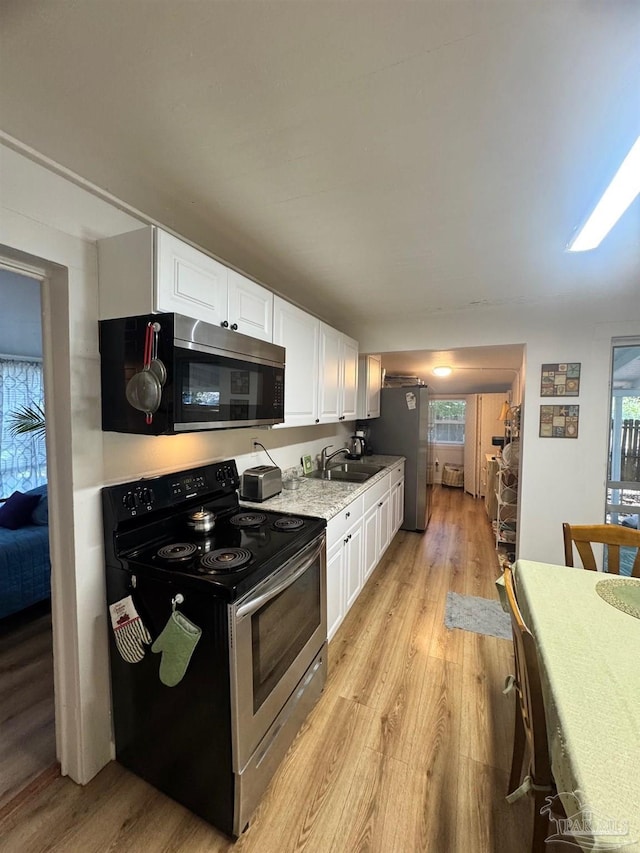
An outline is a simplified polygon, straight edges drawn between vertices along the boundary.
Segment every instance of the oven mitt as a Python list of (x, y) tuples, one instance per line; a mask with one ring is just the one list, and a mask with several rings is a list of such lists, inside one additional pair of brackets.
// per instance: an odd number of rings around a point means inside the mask
[(144, 646), (150, 644), (152, 639), (150, 635), (137, 612), (131, 596), (128, 596), (109, 606), (111, 621), (117, 648), (124, 660), (130, 663), (137, 663), (143, 659), (145, 652)]
[(188, 666), (190, 659), (202, 633), (201, 629), (188, 620), (180, 611), (174, 610), (161, 634), (156, 639), (151, 648), (154, 653), (162, 652), (159, 674), (161, 682), (169, 687), (177, 685), (182, 679)]

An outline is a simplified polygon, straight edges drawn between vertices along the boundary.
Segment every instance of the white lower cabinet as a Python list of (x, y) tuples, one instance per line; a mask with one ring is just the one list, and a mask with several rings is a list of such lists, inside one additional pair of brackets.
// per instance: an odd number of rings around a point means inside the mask
[(389, 499), (390, 477), (387, 473), (384, 478), (372, 486), (363, 496), (364, 501), (363, 541), (364, 551), (363, 558), (364, 574), (363, 581), (367, 580), (389, 544), (390, 539), (389, 516)]
[(390, 506), (390, 536), (392, 537), (402, 526), (404, 519), (404, 489), (405, 485), (404, 468), (405, 462), (400, 462), (391, 473)]
[(327, 529), (327, 618), (328, 639), (333, 636), (362, 588), (362, 530), (363, 498), (359, 497), (328, 522)]
[(341, 538), (327, 549), (327, 564), (326, 569), (327, 577), (326, 584), (327, 606), (327, 629), (328, 639), (332, 638), (343, 620), (345, 613), (344, 579), (344, 550)]
[(345, 614), (354, 603), (361, 591), (363, 584), (362, 539), (363, 521), (361, 516), (347, 532), (343, 540), (345, 559), (344, 573), (345, 579)]
[[(391, 474), (386, 474), (364, 493), (328, 522), (327, 529), (327, 608), (328, 640), (332, 638), (386, 550), (402, 519), (404, 478), (391, 485)], [(398, 505), (401, 509), (399, 516)]]

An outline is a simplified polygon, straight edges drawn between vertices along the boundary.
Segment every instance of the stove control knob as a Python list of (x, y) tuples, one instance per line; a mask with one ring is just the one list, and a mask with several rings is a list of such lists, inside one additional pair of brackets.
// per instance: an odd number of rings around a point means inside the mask
[(137, 499), (135, 493), (131, 492), (127, 492), (123, 497), (122, 502), (124, 507), (129, 510), (134, 510), (137, 506)]
[(138, 496), (141, 503), (145, 505), (149, 505), (153, 503), (154, 499), (153, 491), (149, 487), (145, 487), (139, 490)]

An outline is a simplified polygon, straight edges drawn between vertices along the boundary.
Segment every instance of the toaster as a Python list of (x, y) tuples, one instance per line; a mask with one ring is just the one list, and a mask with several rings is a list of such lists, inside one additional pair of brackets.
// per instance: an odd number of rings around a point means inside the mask
[(281, 492), (282, 490), (282, 481), (281, 468), (274, 466), (264, 465), (246, 469), (241, 476), (240, 497), (246, 500), (261, 502)]

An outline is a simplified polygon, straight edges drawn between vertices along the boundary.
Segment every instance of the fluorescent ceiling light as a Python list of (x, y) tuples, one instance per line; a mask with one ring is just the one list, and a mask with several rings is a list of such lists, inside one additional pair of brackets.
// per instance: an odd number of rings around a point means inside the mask
[(452, 368), (448, 366), (438, 366), (434, 367), (432, 371), (434, 375), (441, 377), (449, 376), (452, 372)]
[(596, 248), (635, 199), (640, 192), (640, 136), (635, 143), (626, 157), (592, 213), (567, 246), (568, 251), (576, 252), (589, 250)]

